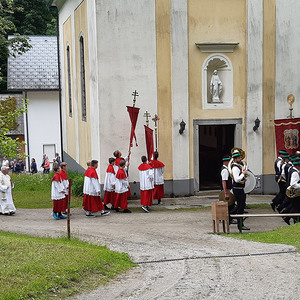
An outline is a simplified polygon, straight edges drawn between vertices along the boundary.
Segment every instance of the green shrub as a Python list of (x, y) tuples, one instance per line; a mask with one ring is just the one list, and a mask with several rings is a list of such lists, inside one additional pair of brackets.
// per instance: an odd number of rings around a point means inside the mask
[(72, 191), (72, 195), (77, 196), (83, 196), (83, 190), (84, 178), (84, 174), (79, 173), (74, 171), (67, 171), (68, 177), (68, 178), (72, 179), (71, 189)]

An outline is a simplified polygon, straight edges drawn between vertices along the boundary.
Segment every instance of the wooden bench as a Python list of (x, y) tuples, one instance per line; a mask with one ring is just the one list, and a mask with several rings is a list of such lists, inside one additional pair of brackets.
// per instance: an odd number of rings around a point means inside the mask
[(229, 216), (233, 219), (238, 219), (238, 224), (239, 232), (242, 233), (243, 219), (243, 218), (254, 217), (297, 217), (298, 223), (300, 220), (300, 213), (292, 213), (288, 214), (233, 214)]

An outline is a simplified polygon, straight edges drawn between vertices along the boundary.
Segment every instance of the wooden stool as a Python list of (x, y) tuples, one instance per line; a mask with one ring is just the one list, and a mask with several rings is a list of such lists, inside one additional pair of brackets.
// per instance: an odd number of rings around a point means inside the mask
[[(227, 233), (230, 233), (229, 228), (229, 219), (228, 208), (228, 204), (227, 202), (219, 201), (215, 201), (211, 203), (212, 210), (213, 230), (213, 232), (219, 234), (219, 222), (222, 221), (223, 227), (223, 232), (226, 233), (225, 226), (225, 220), (227, 223)], [(217, 232), (216, 230), (217, 228)]]

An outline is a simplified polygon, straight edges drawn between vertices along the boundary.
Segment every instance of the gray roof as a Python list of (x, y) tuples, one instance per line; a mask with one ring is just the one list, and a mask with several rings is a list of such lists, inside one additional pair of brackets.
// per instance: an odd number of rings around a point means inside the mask
[(29, 36), (32, 47), (29, 51), (15, 57), (10, 56), (8, 59), (7, 86), (7, 90), (17, 90), (21, 91), (28, 90), (56, 90), (59, 88), (58, 65), (57, 42), (57, 36)]

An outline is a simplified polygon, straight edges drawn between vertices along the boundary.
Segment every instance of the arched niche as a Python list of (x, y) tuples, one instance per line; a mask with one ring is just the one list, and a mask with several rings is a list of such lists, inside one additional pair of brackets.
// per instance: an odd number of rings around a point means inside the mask
[[(229, 109), (233, 108), (233, 71), (232, 64), (229, 58), (222, 54), (211, 54), (204, 62), (202, 68), (202, 105), (203, 109)], [(212, 97), (210, 93), (210, 83), (212, 75), (215, 69), (218, 71), (218, 75), (223, 85), (222, 92), (220, 95), (220, 103), (212, 103)]]

